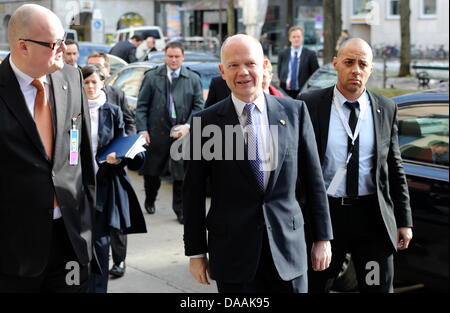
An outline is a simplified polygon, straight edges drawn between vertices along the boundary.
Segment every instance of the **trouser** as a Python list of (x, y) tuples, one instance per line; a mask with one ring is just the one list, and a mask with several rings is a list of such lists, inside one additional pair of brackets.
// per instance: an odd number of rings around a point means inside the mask
[(115, 265), (119, 265), (120, 263), (125, 261), (127, 249), (127, 235), (125, 234), (120, 230), (113, 228), (110, 229), (111, 248), (111, 252), (113, 261)]
[(89, 280), (89, 293), (106, 293), (107, 291), (109, 275), (109, 257), (110, 239), (110, 235), (106, 235), (99, 238), (95, 241), (94, 247), (96, 252), (99, 265), (102, 272), (101, 274), (92, 272)]
[[(154, 205), (157, 195), (159, 189), (161, 185), (161, 180), (159, 176), (144, 175), (144, 185), (146, 196), (146, 203), (149, 205)], [(182, 180), (173, 180), (172, 204), (172, 208), (177, 216), (182, 216), (183, 212), (182, 190), (183, 182)]]
[(255, 277), (252, 281), (243, 283), (227, 283), (220, 281), (216, 281), (219, 293), (306, 293), (308, 290), (308, 280), (306, 272), (302, 275), (292, 280), (285, 281), (280, 277), (273, 261), (272, 255), (271, 253), (267, 235), (267, 231), (265, 231), (260, 259)]
[(17, 277), (0, 274), (0, 293), (20, 292), (31, 293), (41, 292), (58, 293), (82, 293), (87, 291), (88, 287), (88, 266), (79, 264), (76, 256), (65, 228), (63, 217), (53, 221), (52, 239), (49, 255), (48, 263), (43, 273), (36, 277)]
[(340, 272), (347, 253), (351, 253), (352, 260), (355, 268), (359, 291), (367, 293), (382, 292), (386, 293), (393, 292), (393, 278), (394, 274), (393, 255), (394, 250), (391, 243), (382, 220), (381, 214), (376, 197), (368, 197), (366, 201), (357, 205), (341, 205), (338, 201), (330, 200), (330, 212), (333, 228), (334, 238), (331, 242), (332, 250), (332, 259), (329, 268), (324, 271), (317, 272), (309, 270), (309, 288), (310, 292), (319, 293), (328, 292), (332, 287), (335, 280)]

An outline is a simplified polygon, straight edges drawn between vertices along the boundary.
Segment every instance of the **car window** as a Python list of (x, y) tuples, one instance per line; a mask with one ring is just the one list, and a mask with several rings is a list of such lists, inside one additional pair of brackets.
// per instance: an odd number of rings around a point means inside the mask
[(142, 39), (145, 39), (150, 36), (154, 37), (156, 39), (160, 39), (161, 37), (159, 31), (156, 29), (149, 29), (145, 30), (136, 30), (134, 31), (135, 35), (139, 35)]
[(403, 159), (440, 165), (449, 166), (449, 120), (448, 105), (436, 104), (430, 104), (428, 105), (419, 105), (411, 106), (399, 109), (398, 116), (399, 121), (398, 128), (399, 142), (401, 154)]
[(143, 67), (136, 67), (123, 70), (114, 82), (112, 86), (119, 88), (125, 92), (126, 96), (131, 97), (138, 97), (139, 92), (143, 78), (144, 74), (149, 68)]

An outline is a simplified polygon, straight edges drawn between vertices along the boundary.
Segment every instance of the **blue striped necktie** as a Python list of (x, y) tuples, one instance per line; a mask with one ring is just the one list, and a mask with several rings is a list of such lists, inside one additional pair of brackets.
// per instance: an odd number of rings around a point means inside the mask
[(298, 90), (297, 79), (298, 81), (298, 52), (296, 51), (295, 50), (293, 59), (291, 61), (291, 82), (290, 89), (293, 90)]
[(260, 125), (255, 125), (255, 117), (254, 113), (255, 105), (254, 103), (248, 103), (245, 107), (246, 112), (247, 116), (246, 124), (247, 136), (248, 159), (251, 167), (254, 174), (260, 191), (263, 192), (264, 190), (264, 174), (262, 162), (259, 151), (259, 139), (261, 138), (258, 134), (259, 129)]

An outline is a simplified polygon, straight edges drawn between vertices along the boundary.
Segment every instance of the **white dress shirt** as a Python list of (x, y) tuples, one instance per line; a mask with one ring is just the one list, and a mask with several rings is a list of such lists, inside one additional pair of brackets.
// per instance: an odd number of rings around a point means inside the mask
[[(37, 92), (37, 88), (30, 84), (34, 81), (34, 79), (21, 71), (18, 68), (14, 63), (10, 56), (10, 61), (11, 67), (18, 81), (19, 85), (24, 97), (26, 104), (33, 119), (34, 119), (34, 105), (35, 99)], [(46, 76), (39, 78), (39, 79), (44, 85), (48, 103), (51, 103), (51, 88)], [(59, 207), (55, 207), (53, 213), (53, 219), (59, 219), (62, 215)]]
[[(328, 188), (338, 168), (345, 166), (348, 154), (348, 136), (337, 111), (337, 107), (341, 108), (347, 123), (350, 115), (350, 109), (344, 104), (347, 100), (335, 86), (333, 101), (331, 109), (328, 135), (328, 139), (323, 166), (323, 172), (326, 188)], [(360, 112), (366, 110), (361, 120), (361, 126), (359, 134), (359, 196), (374, 194), (376, 189), (374, 183), (372, 175), (372, 171), (375, 153), (375, 137), (373, 117), (370, 100), (366, 91), (357, 100), (360, 106)], [(341, 183), (333, 197), (346, 197), (346, 176)]]

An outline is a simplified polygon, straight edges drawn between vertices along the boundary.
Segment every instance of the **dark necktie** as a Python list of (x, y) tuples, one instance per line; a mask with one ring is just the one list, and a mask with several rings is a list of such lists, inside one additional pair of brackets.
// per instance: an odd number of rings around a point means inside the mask
[(176, 123), (176, 113), (174, 100), (173, 95), (174, 88), (175, 82), (178, 76), (176, 72), (177, 71), (172, 71), (171, 74), (171, 82), (169, 85), (170, 90), (169, 91), (169, 104), (168, 102), (169, 119), (171, 124), (173, 127)]
[[(348, 137), (348, 153), (352, 152), (351, 157), (347, 166), (346, 185), (346, 192), (348, 197), (358, 197), (359, 173), (359, 135), (355, 141), (354, 146), (352, 146), (352, 140)], [(344, 103), (351, 111), (349, 119), (349, 125), (352, 132), (354, 134), (358, 118), (356, 113), (356, 109), (359, 109), (359, 102), (348, 102), (348, 101)]]
[(258, 186), (260, 191), (263, 192), (264, 190), (264, 173), (262, 165), (262, 160), (259, 153), (259, 138), (258, 134), (260, 125), (255, 125), (255, 117), (254, 113), (255, 105), (254, 103), (248, 103), (245, 107), (246, 112), (247, 116), (246, 124), (247, 136), (248, 159), (253, 172), (257, 181)]
[(298, 53), (299, 52), (295, 51), (293, 59), (291, 61), (291, 82), (290, 89), (293, 90), (298, 90), (297, 79), (298, 81)]

